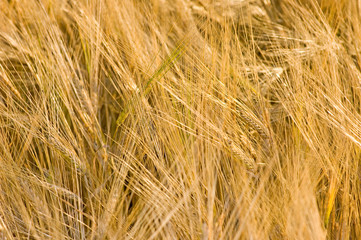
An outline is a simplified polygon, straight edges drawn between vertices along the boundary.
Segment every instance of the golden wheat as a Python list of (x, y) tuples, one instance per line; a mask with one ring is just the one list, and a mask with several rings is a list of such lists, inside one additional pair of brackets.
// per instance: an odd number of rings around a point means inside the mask
[(361, 239), (361, 90), (361, 2), (356, 0), (121, 0), (26, 0), (9, 0), (0, 2), (0, 239), (273, 239)]

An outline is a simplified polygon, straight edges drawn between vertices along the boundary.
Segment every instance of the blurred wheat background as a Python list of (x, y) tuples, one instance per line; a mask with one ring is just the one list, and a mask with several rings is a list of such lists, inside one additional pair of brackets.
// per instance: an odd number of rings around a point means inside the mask
[(141, 240), (164, 239), (316, 239), (361, 239), (361, 1), (356, 0), (80, 0), (1, 0), (0, 5), (0, 239), (137, 239)]

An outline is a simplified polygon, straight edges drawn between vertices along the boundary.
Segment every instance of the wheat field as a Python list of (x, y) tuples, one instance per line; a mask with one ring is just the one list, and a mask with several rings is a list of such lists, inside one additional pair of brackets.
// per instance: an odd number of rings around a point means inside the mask
[(252, 240), (301, 239), (361, 239), (361, 0), (25, 0), (0, 0), (0, 239), (107, 239), (142, 240), (165, 239), (248, 239)]

